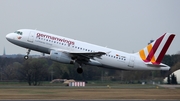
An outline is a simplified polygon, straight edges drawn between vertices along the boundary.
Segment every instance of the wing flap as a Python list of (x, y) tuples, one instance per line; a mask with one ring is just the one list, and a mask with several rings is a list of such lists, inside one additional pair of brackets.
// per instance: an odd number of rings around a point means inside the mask
[(76, 53), (78, 52), (74, 53), (75, 52), (69, 54), (81, 56), (89, 59), (93, 59), (95, 57), (100, 58), (101, 56), (107, 54), (104, 52), (91, 52), (83, 53), (85, 52), (81, 53), (81, 52)]

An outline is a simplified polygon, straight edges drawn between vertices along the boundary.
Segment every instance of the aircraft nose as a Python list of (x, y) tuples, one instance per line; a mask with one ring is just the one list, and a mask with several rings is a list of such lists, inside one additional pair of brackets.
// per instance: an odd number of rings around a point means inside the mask
[(8, 40), (12, 39), (12, 37), (11, 33), (10, 33), (6, 35), (6, 39)]

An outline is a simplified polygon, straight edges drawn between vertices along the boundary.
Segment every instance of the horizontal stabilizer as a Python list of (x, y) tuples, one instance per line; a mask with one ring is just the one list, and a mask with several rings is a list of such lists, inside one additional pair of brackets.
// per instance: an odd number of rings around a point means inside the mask
[(158, 67), (156, 68), (161, 67), (169, 67), (167, 65), (163, 64), (153, 64), (150, 62), (148, 63), (144, 63), (147, 65), (153, 67)]

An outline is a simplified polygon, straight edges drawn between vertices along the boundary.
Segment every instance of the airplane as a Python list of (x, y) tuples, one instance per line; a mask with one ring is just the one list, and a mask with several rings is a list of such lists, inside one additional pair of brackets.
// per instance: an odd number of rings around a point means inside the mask
[(107, 68), (123, 70), (162, 70), (167, 71), (171, 69), (168, 65), (161, 63), (162, 60), (171, 43), (175, 36), (175, 34), (167, 33), (164, 34), (142, 49), (138, 52), (134, 53), (128, 53), (109, 48), (100, 46), (93, 44), (72, 39), (61, 36), (56, 35), (41, 31), (29, 29), (21, 29), (11, 33), (10, 33), (6, 35), (6, 39), (10, 42), (21, 47), (26, 48), (28, 49), (27, 53), (28, 54), (24, 56), (25, 61), (29, 58), (30, 51), (32, 50), (44, 53), (49, 54), (50, 59), (59, 62), (67, 64), (78, 64), (77, 73), (82, 73), (83, 72), (82, 65), (89, 65)]

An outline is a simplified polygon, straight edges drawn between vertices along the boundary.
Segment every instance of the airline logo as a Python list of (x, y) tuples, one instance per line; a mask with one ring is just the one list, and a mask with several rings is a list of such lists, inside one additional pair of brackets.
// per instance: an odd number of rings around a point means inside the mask
[(176, 34), (170, 34), (166, 33), (163, 35), (152, 43), (151, 43), (146, 47), (138, 52), (140, 53), (139, 54), (141, 58), (144, 62), (151, 62), (153, 64), (160, 64), (164, 56), (172, 41), (175, 35)]
[(50, 39), (54, 41), (65, 42), (63, 43), (68, 43), (68, 45), (74, 45), (75, 43), (75, 42), (70, 40), (64, 39), (61, 38), (48, 35), (39, 33), (38, 32), (36, 37), (39, 38), (40, 37)]
[(23, 37), (19, 36), (16, 38), (20, 39)]

